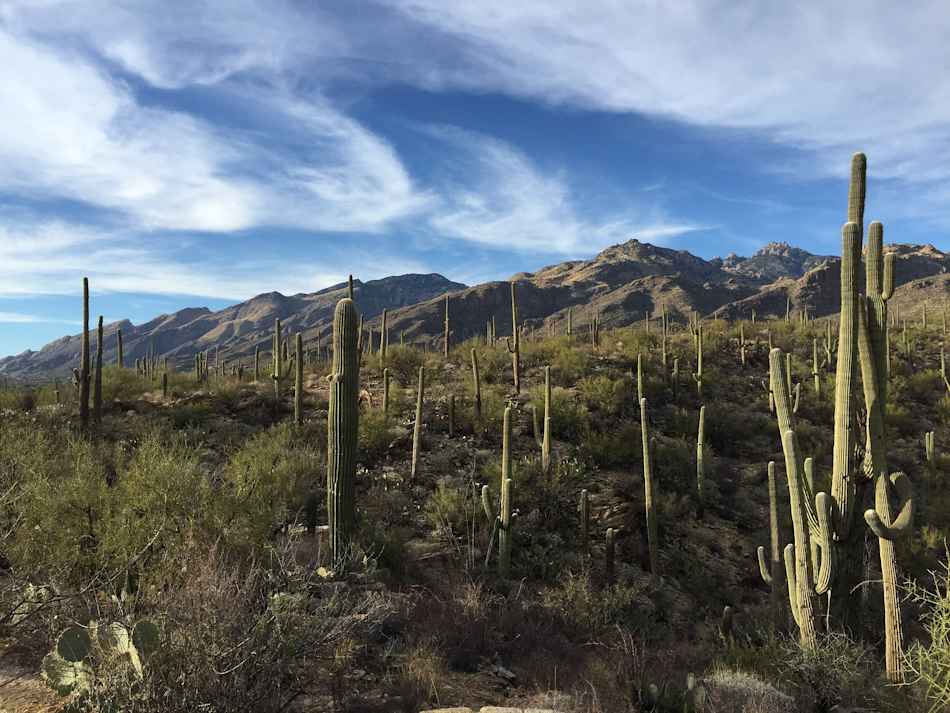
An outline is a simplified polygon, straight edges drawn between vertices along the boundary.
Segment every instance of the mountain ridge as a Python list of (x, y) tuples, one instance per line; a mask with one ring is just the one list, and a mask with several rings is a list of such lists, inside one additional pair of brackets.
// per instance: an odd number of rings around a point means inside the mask
[[(498, 335), (510, 334), (510, 283), (516, 284), (520, 320), (532, 329), (566, 321), (568, 310), (573, 308), (576, 328), (587, 323), (595, 312), (601, 324), (615, 328), (659, 314), (661, 307), (680, 315), (695, 311), (705, 316), (729, 318), (749, 317), (753, 310), (761, 317), (784, 316), (788, 299), (796, 315), (803, 309), (816, 318), (836, 313), (839, 305), (838, 256), (816, 255), (785, 242), (769, 242), (748, 258), (732, 254), (707, 260), (690, 253), (633, 239), (607, 247), (588, 260), (571, 260), (512, 275), (508, 281), (493, 281), (471, 286), (452, 281), (437, 273), (396, 275), (365, 282), (354, 280), (354, 297), (368, 327), (379, 331), (383, 308), (389, 312), (390, 341), (435, 342), (442, 338), (445, 294), (450, 294), (450, 326), (454, 342), (485, 333), (486, 323), (494, 316)], [(158, 357), (169, 359), (177, 368), (188, 368), (197, 351), (218, 348), (226, 359), (253, 357), (256, 347), (268, 352), (275, 318), (281, 319), (289, 335), (300, 330), (310, 346), (325, 346), (332, 331), (332, 315), (336, 302), (347, 293), (346, 281), (312, 292), (286, 296), (273, 290), (214, 312), (206, 307), (191, 307), (135, 325), (126, 319), (105, 326), (105, 363), (115, 362), (115, 330), (122, 328), (127, 367), (153, 348)], [(944, 298), (950, 293), (950, 256), (931, 245), (895, 244), (886, 247), (897, 255), (894, 304), (916, 305), (923, 299)], [(78, 362), (80, 334), (57, 338), (39, 350), (0, 359), (0, 375), (24, 379), (67, 374)]]

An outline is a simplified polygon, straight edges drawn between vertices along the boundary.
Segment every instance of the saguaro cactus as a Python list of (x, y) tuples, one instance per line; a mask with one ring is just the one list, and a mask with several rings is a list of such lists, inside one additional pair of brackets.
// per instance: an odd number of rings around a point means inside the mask
[(705, 450), (705, 406), (701, 406), (699, 413), (698, 432), (696, 450), (696, 480), (697, 512), (698, 516), (702, 517), (704, 509)]
[[(775, 348), (770, 353), (770, 379), (784, 452), (794, 536), (794, 543), (786, 546), (785, 561), (790, 606), (795, 620), (799, 628), (801, 645), (806, 648), (815, 648), (817, 644), (814, 610), (813, 571), (811, 540), (812, 533), (810, 529), (812, 520), (817, 518), (810, 509), (810, 493), (805, 477), (804, 464), (799, 452), (795, 433), (792, 429), (792, 409), (786, 380), (783, 374), (783, 362), (781, 350)], [(830, 567), (830, 551), (825, 549), (824, 565)], [(824, 593), (828, 587), (825, 581), (817, 593)]]
[(342, 564), (347, 553), (354, 525), (354, 500), (359, 414), (359, 357), (357, 349), (358, 318), (353, 301), (347, 298), (339, 301), (335, 309), (333, 329), (333, 357), (331, 370), (328, 421), (327, 489), (330, 543), (335, 563)]
[(651, 573), (655, 576), (659, 576), (657, 516), (655, 502), (655, 485), (653, 481), (651, 443), (649, 431), (648, 410), (648, 404), (647, 399), (643, 397), (640, 401), (644, 489), (649, 556)]
[(512, 464), (510, 447), (511, 435), (511, 406), (505, 408), (503, 419), (503, 430), (500, 496), (499, 535), (499, 575), (506, 579), (510, 572), (511, 548), (512, 544), (511, 537), (511, 486)]
[(302, 334), (298, 331), (295, 336), (295, 381), (294, 404), (294, 423), (299, 426), (303, 424), (303, 349)]
[(382, 313), (381, 322), (381, 334), (379, 352), (380, 368), (385, 368), (388, 344), (388, 328), (387, 324), (388, 314), (385, 308)]
[(573, 335), (573, 308), (572, 306), (568, 308), (567, 332), (567, 336), (570, 337)]
[(100, 315), (98, 319), (97, 332), (97, 347), (94, 378), (93, 401), (93, 417), (96, 424), (101, 423), (102, 411), (102, 375), (104, 344), (103, 317)]
[(417, 472), (418, 462), (418, 458), (421, 448), (422, 411), (423, 407), (425, 382), (425, 367), (420, 365), (419, 369), (417, 398), (413, 434), (412, 448), (411, 471), (410, 475), (411, 479), (415, 478)]
[(122, 332), (121, 328), (116, 330), (117, 341), (116, 366), (121, 369), (124, 368), (124, 353)]
[(760, 575), (765, 583), (770, 585), (771, 591), (770, 599), (773, 618), (773, 626), (777, 629), (785, 628), (786, 616), (784, 610), (782, 589), (784, 585), (784, 574), (782, 558), (782, 547), (780, 541), (777, 486), (774, 461), (770, 461), (767, 468), (768, 478), (770, 533), (770, 556), (767, 564), (765, 556), (765, 548), (761, 546), (757, 547), (757, 552)]
[(84, 430), (88, 428), (89, 420), (90, 374), (89, 314), (89, 285), (88, 278), (83, 277), (83, 331), (81, 341), (80, 390), (80, 420), (81, 426)]
[(506, 339), (507, 347), (512, 356), (513, 374), (513, 381), (515, 392), (520, 394), (520, 340), (517, 317), (517, 309), (515, 289), (515, 282), (510, 282), (511, 295), (512, 337)]
[(544, 371), (545, 376), (544, 397), (544, 417), (542, 447), (542, 469), (545, 474), (549, 474), (551, 467), (551, 393), (550, 366), (545, 366)]
[(256, 345), (255, 349), (254, 370), (254, 379), (255, 383), (259, 381), (260, 377), (260, 347)]
[(385, 416), (388, 416), (389, 412), (390, 390), (390, 373), (388, 368), (384, 368), (382, 377), (383, 385), (382, 409)]
[(813, 338), (812, 342), (812, 375), (816, 397), (820, 397), (821, 391), (821, 377), (819, 369), (818, 352), (818, 347), (817, 338)]
[(282, 331), (281, 322), (278, 317), (275, 321), (273, 340), (273, 365), (272, 378), (274, 383), (275, 395), (275, 401), (279, 401), (280, 397), (280, 382), (282, 375), (282, 347), (281, 338)]
[(473, 376), (474, 403), (475, 418), (480, 420), (482, 411), (480, 380), (479, 367), (476, 349), (473, 347), (471, 350), (472, 370)]
[(697, 318), (696, 327), (696, 335), (695, 339), (696, 349), (696, 372), (692, 375), (697, 387), (697, 393), (700, 399), (702, 398), (703, 368), (703, 329), (702, 325)]
[(445, 294), (444, 317), (443, 355), (446, 360), (449, 356), (450, 340), (450, 329), (449, 306), (449, 295)]
[(645, 398), (645, 389), (642, 359), (642, 354), (638, 351), (637, 358), (636, 374), (637, 382), (637, 390), (638, 402), (644, 398)]

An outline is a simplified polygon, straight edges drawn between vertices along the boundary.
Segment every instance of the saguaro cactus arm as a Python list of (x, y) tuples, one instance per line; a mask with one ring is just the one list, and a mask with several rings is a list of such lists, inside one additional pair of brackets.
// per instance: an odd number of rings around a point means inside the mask
[(898, 513), (893, 519), (890, 524), (886, 524), (883, 518), (876, 509), (865, 510), (864, 517), (868, 526), (876, 536), (889, 541), (893, 541), (906, 534), (911, 530), (914, 516), (915, 502), (912, 483), (909, 477), (903, 472), (895, 472), (888, 478), (879, 478), (876, 487), (878, 497), (890, 497), (889, 491), (891, 484), (895, 490), (899, 502)]

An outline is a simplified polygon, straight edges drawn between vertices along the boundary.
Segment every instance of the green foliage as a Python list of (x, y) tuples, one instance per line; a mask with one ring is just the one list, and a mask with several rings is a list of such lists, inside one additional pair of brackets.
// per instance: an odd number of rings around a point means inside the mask
[(299, 428), (286, 421), (257, 434), (231, 457), (224, 470), (224, 497), (216, 498), (223, 522), (231, 540), (244, 546), (259, 547), (270, 541), (276, 532), (288, 524), (303, 520), (304, 503), (312, 491), (323, 493), (322, 467), (324, 462), (326, 437), (322, 427)]

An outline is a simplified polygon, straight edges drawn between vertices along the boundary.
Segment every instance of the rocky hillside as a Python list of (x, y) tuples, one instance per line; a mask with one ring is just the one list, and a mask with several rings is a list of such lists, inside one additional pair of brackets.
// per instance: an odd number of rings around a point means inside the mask
[[(803, 310), (818, 317), (836, 313), (839, 304), (838, 258), (815, 255), (785, 243), (769, 243), (750, 257), (730, 256), (705, 260), (691, 254), (632, 240), (608, 248), (589, 260), (571, 261), (512, 276), (518, 295), (519, 318), (533, 328), (555, 322), (562, 326), (573, 307), (575, 327), (583, 329), (595, 313), (606, 327), (622, 326), (658, 314), (662, 308), (684, 315), (692, 311), (716, 317), (749, 317), (753, 310), (761, 317), (784, 315), (788, 298), (795, 314)], [(130, 365), (152, 345), (157, 353), (186, 368), (197, 351), (218, 347), (224, 359), (249, 358), (257, 346), (269, 351), (274, 318), (282, 319), (289, 333), (301, 331), (310, 346), (327, 345), (335, 302), (347, 293), (345, 283), (310, 294), (286, 296), (274, 291), (214, 313), (205, 308), (186, 309), (137, 326), (125, 321), (106, 326), (106, 362), (114, 361), (115, 329), (123, 330), (126, 360)], [(439, 342), (443, 331), (444, 294), (450, 294), (450, 324), (454, 341), (485, 333), (486, 323), (495, 317), (497, 335), (511, 334), (509, 281), (491, 282), (469, 287), (433, 274), (396, 276), (364, 283), (356, 281), (355, 297), (369, 327), (379, 330), (381, 311), (388, 308), (390, 341)], [(898, 245), (887, 248), (897, 253), (895, 301), (907, 315), (916, 315), (925, 299), (936, 309), (950, 292), (950, 256), (932, 246)], [(43, 349), (0, 360), (0, 374), (21, 378), (67, 373), (78, 363), (79, 335), (55, 340)]]
[[(307, 340), (326, 339), (332, 328), (333, 311), (338, 300), (347, 295), (347, 284), (341, 283), (313, 293), (285, 296), (277, 292), (266, 293), (216, 312), (203, 308), (188, 308), (169, 315), (163, 315), (139, 326), (123, 320), (105, 326), (105, 363), (114, 363), (116, 356), (116, 330), (122, 330), (126, 366), (147, 354), (150, 347), (161, 357), (166, 357), (179, 368), (188, 368), (197, 351), (218, 347), (223, 359), (252, 355), (258, 346), (269, 351), (275, 318), (281, 319), (289, 334), (302, 330)], [(409, 274), (365, 282), (354, 279), (355, 296), (366, 318), (371, 319), (383, 311), (417, 303), (466, 286), (435, 274)], [(66, 375), (78, 364), (81, 342), (79, 334), (60, 338), (37, 351), (29, 351), (0, 360), (0, 373), (10, 377), (28, 379), (51, 375)]]

